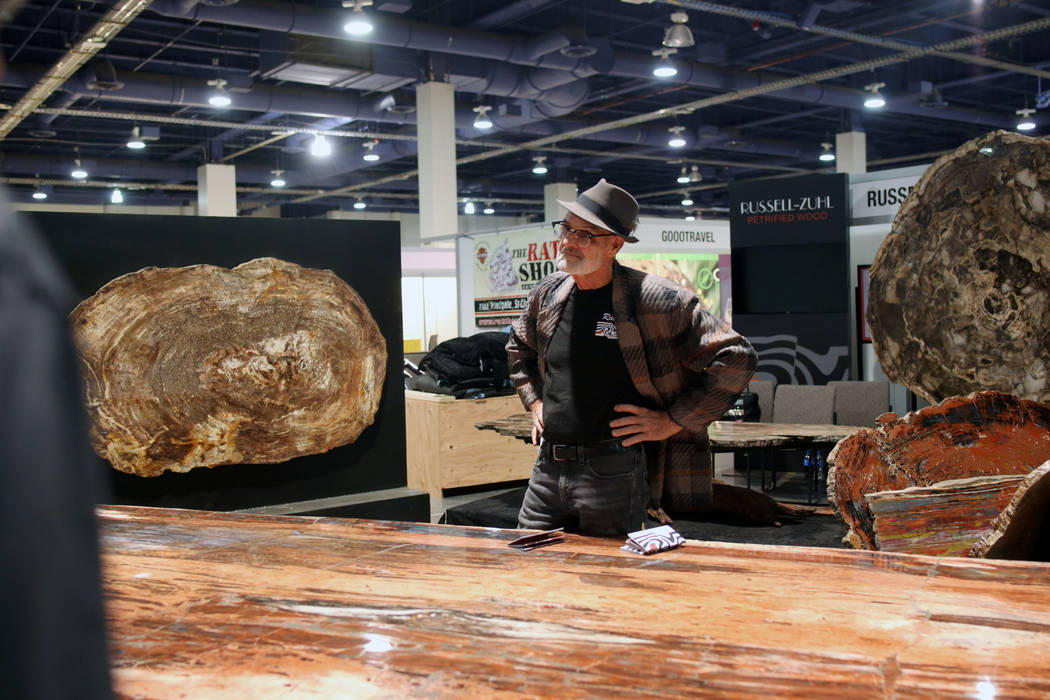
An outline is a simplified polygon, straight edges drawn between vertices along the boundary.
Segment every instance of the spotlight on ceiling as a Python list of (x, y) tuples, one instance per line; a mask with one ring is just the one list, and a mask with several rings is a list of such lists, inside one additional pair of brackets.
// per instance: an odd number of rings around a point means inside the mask
[(682, 134), (685, 129), (685, 126), (676, 125), (668, 128), (671, 135), (668, 141), (668, 146), (672, 148), (683, 148), (686, 144), (686, 140)]
[(317, 134), (311, 142), (310, 149), (311, 155), (317, 157), (326, 157), (332, 154), (332, 147), (330, 143), (323, 134)]
[(88, 177), (88, 173), (82, 166), (81, 162), (78, 157), (75, 161), (75, 165), (70, 174), (71, 177), (75, 179), (85, 179)]
[(684, 194), (681, 201), (681, 205), (687, 207), (692, 206), (694, 202), (689, 194)]
[(345, 32), (353, 36), (362, 36), (371, 33), (375, 27), (366, 14), (362, 11), (362, 7), (372, 6), (372, 0), (343, 0), (342, 4), (344, 8), (353, 8), (343, 28)]
[(652, 70), (653, 76), (659, 78), (669, 78), (677, 75), (678, 70), (668, 57), (672, 54), (677, 52), (677, 49), (667, 47), (652, 51), (652, 55), (660, 59), (654, 66)]
[(221, 78), (218, 78), (207, 81), (207, 85), (215, 88), (208, 98), (208, 103), (213, 106), (218, 107), (226, 107), (231, 105), (232, 101), (225, 89), (227, 81)]
[(36, 200), (42, 200), (47, 199), (48, 195), (47, 193), (41, 189), (38, 189), (31, 194), (32, 198)]
[(685, 220), (688, 221), (694, 221), (696, 217), (692, 214), (689, 214), (685, 216)]
[(879, 93), (879, 89), (886, 86), (884, 82), (876, 82), (865, 85), (864, 90), (872, 93), (864, 100), (864, 106), (869, 109), (879, 109), (885, 106), (886, 102), (882, 95)]
[(353, 203), (353, 208), (357, 210), (362, 210), (367, 207), (366, 203), (360, 197)]
[(138, 126), (134, 126), (132, 132), (131, 136), (126, 145), (126, 147), (133, 150), (140, 150), (146, 147), (145, 141), (142, 139), (140, 129)]
[(475, 214), (475, 206), (473, 202), (469, 200), (467, 200), (464, 205), (463, 209), (463, 213), (467, 215), (471, 215)]
[(545, 156), (533, 156), (534, 164), (532, 171), (533, 173), (539, 175), (545, 175), (548, 171), (547, 167), (545, 164)]
[(481, 130), (486, 130), (492, 128), (493, 123), (486, 113), (492, 108), (490, 106), (480, 105), (473, 108), (473, 111), (477, 113), (477, 115), (473, 123), (474, 128)]
[(270, 182), (271, 187), (277, 188), (281, 188), (286, 185), (286, 181), (283, 179), (282, 175), (284, 171), (280, 169), (276, 169), (271, 171), (273, 177)]
[(1035, 113), (1035, 110), (1030, 108), (1023, 108), (1025, 109), (1020, 109), (1015, 112), (1019, 117), (1019, 120), (1015, 128), (1020, 131), (1029, 131), (1035, 129), (1036, 124), (1030, 117), (1030, 115)]
[(689, 47), (695, 45), (695, 41), (690, 29), (685, 25), (688, 20), (688, 15), (682, 11), (676, 11), (670, 15), (673, 24), (667, 27), (662, 43), (663, 47), (682, 48)]
[(490, 203), (485, 206), (483, 210), (483, 214), (490, 215), (494, 214), (495, 210), (491, 203)]
[(699, 166), (694, 164), (691, 168), (689, 176), (689, 182), (693, 183), (697, 183), (703, 181), (703, 177), (699, 169)]
[(824, 162), (836, 161), (836, 156), (832, 149), (833, 145), (828, 142), (822, 142), (821, 145), (822, 150), (817, 159)]
[(686, 184), (690, 182), (689, 175), (687, 167), (683, 165), (681, 169), (680, 173), (676, 179), (677, 184)]
[(116, 204), (121, 204), (125, 201), (122, 193), (120, 189), (117, 189), (113, 189), (111, 193), (110, 198), (111, 203)]
[(362, 157), (364, 161), (373, 162), (380, 160), (379, 154), (375, 153), (374, 148), (378, 144), (378, 140), (375, 140), (362, 144), (366, 150)]

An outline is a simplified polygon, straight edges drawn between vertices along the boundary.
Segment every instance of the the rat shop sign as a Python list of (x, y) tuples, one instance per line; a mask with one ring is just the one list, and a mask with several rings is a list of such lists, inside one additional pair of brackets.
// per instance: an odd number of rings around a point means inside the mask
[(528, 292), (544, 277), (556, 271), (556, 260), (559, 242), (551, 229), (534, 228), (474, 239), (474, 302), (475, 324), (479, 327), (502, 327), (512, 322), (525, 310)]

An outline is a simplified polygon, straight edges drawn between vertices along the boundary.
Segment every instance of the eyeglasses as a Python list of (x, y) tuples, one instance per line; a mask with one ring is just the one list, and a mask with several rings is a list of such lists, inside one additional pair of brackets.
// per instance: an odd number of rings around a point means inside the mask
[(571, 243), (581, 248), (587, 247), (594, 238), (619, 235), (614, 233), (594, 234), (586, 230), (573, 228), (563, 220), (551, 222), (552, 227), (560, 240), (567, 240)]

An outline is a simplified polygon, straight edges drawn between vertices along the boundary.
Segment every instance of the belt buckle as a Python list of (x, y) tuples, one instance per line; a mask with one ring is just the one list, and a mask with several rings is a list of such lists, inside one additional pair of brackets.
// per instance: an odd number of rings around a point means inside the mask
[(563, 462), (577, 459), (577, 446), (573, 445), (552, 444), (551, 449), (551, 454), (554, 461)]

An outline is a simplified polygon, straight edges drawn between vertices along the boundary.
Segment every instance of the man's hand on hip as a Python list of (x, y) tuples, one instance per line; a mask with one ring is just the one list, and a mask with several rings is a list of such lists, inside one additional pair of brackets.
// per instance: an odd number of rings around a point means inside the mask
[(613, 419), (609, 424), (612, 429), (612, 435), (616, 437), (627, 437), (621, 442), (625, 447), (647, 441), (659, 441), (664, 440), (678, 433), (682, 428), (672, 420), (666, 411), (653, 410), (630, 404), (617, 404), (613, 407), (616, 412), (630, 414), (623, 417)]
[(543, 423), (543, 404), (541, 399), (536, 399), (529, 407), (532, 417), (532, 445), (539, 445), (539, 440), (544, 428)]

